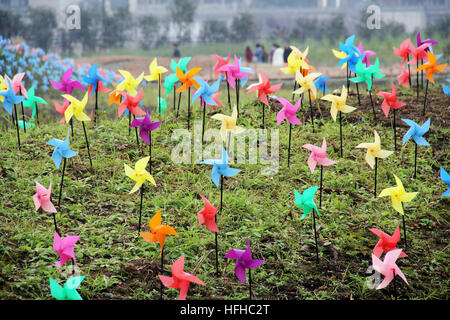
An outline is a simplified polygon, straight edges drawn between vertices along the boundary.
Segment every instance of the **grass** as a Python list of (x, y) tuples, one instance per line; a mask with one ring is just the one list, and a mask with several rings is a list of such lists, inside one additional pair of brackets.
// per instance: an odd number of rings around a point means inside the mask
[[(369, 289), (365, 283), (371, 274), (366, 272), (371, 263), (371, 250), (379, 239), (367, 229), (373, 226), (391, 234), (397, 225), (402, 227), (400, 214), (393, 210), (389, 198), (373, 198), (373, 174), (364, 159), (365, 150), (355, 149), (358, 143), (373, 141), (373, 129), (380, 133), (383, 149), (393, 150), (392, 128), (380, 121), (374, 126), (369, 105), (350, 121), (350, 115), (344, 117), (344, 158), (339, 158), (339, 124), (329, 120), (316, 120), (317, 133), (313, 135), (306, 105), (299, 111), (304, 124), (293, 129), (291, 168), (286, 168), (288, 128), (285, 122), (279, 127), (280, 145), (280, 167), (276, 176), (261, 175), (262, 164), (232, 164), (242, 172), (225, 180), (223, 215), (218, 216), (220, 277), (215, 276), (214, 234), (199, 226), (196, 213), (203, 207), (200, 192), (217, 206), (221, 195), (210, 179), (211, 166), (195, 164), (174, 164), (169, 157), (177, 142), (171, 139), (173, 130), (186, 127), (186, 106), (182, 105), (179, 119), (169, 110), (160, 129), (153, 134), (153, 174), (158, 187), (145, 187), (142, 231), (148, 231), (148, 220), (161, 208), (164, 222), (174, 227), (180, 235), (167, 237), (164, 256), (166, 271), (180, 255), (185, 254), (185, 271), (196, 275), (206, 283), (206, 287), (191, 284), (187, 299), (247, 299), (249, 289), (240, 283), (234, 273), (234, 261), (222, 258), (231, 248), (245, 248), (247, 234), (250, 238), (254, 259), (265, 259), (265, 264), (252, 272), (254, 298), (262, 299), (391, 299), (391, 286), (382, 290)], [(128, 194), (134, 184), (124, 173), (124, 163), (134, 167), (134, 163), (147, 154), (147, 147), (138, 152), (134, 132), (128, 136), (128, 120), (114, 118), (115, 107), (107, 107), (107, 96), (99, 95), (100, 109), (104, 111), (98, 125), (87, 124), (94, 169), (90, 169), (81, 124), (75, 120), (75, 136), (71, 141), (71, 149), (80, 153), (67, 164), (61, 204), (57, 214), (58, 227), (63, 236), (80, 235), (75, 251), (79, 270), (86, 277), (78, 290), (84, 299), (159, 299), (159, 244), (144, 242), (137, 230), (140, 194)], [(52, 265), (60, 258), (53, 250), (53, 221), (51, 215), (34, 210), (32, 196), (35, 192), (35, 179), (45, 186), (53, 184), (53, 202), (57, 202), (61, 174), (50, 159), (53, 148), (45, 144), (53, 137), (65, 139), (68, 126), (50, 120), (59, 118), (42, 108), (41, 114), (50, 116), (40, 127), (21, 135), (22, 151), (17, 151), (15, 129), (0, 134), (0, 299), (52, 299), (49, 288), (49, 276), (63, 284), (70, 275), (72, 266), (57, 268)], [(439, 177), (439, 167), (450, 168), (448, 160), (448, 116), (444, 115), (448, 100), (437, 86), (431, 89), (430, 97), (437, 99), (430, 106), (432, 128), (426, 137), (432, 147), (419, 147), (418, 179), (412, 179), (414, 146), (410, 141), (395, 154), (379, 162), (378, 192), (395, 184), (393, 172), (401, 179), (408, 192), (419, 192), (412, 202), (404, 204), (408, 236), (407, 257), (397, 261), (410, 285), (397, 281), (400, 299), (448, 299), (449, 220), (448, 200), (439, 196), (447, 189)], [(301, 146), (306, 143), (320, 145), (323, 137), (327, 139), (329, 157), (338, 163), (324, 170), (323, 204), (317, 221), (320, 263), (316, 265), (311, 216), (300, 221), (302, 210), (294, 205), (294, 188), (301, 192), (319, 182), (320, 170), (310, 174), (306, 161), (309, 153)], [(239, 125), (248, 128), (259, 128), (261, 120), (260, 106), (254, 106), (254, 95), (241, 94), (241, 114)], [(275, 112), (266, 109), (266, 127), (276, 128)], [(164, 288), (164, 299), (177, 299), (178, 290)], [(144, 94), (146, 106), (157, 90), (146, 87)], [(199, 103), (195, 102), (194, 119), (201, 120)], [(407, 105), (405, 112), (422, 108), (420, 103)], [(322, 113), (329, 117), (329, 104), (321, 102)], [(414, 96), (413, 90), (401, 89), (399, 96)], [(208, 119), (207, 128), (219, 128), (219, 122)], [(357, 100), (353, 94), (347, 104), (357, 106)], [(398, 137), (402, 137), (407, 128), (398, 127)], [(285, 90), (277, 95), (290, 97), (290, 92)], [(405, 248), (402, 239), (398, 247)]]

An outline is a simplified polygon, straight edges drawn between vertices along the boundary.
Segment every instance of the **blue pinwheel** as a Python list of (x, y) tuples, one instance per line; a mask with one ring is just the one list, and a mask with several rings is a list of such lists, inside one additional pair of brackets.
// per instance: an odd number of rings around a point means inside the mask
[(193, 78), (199, 83), (200, 87), (195, 93), (193, 96), (192, 103), (194, 103), (197, 98), (201, 97), (206, 103), (207, 104), (211, 106), (217, 106), (217, 104), (212, 97), (212, 95), (218, 91), (220, 84), (224, 77), (222, 74), (218, 80), (216, 80), (210, 87), (206, 82), (206, 81), (200, 78)]
[(220, 176), (224, 176), (231, 177), (235, 175), (241, 171), (241, 170), (228, 167), (228, 156), (227, 152), (225, 148), (222, 148), (222, 159), (207, 159), (202, 161), (201, 164), (206, 164), (213, 165), (213, 169), (211, 174), (211, 178), (214, 184), (218, 187), (219, 187)]
[(315, 87), (319, 90), (320, 90), (324, 93), (329, 91), (327, 87), (327, 82), (329, 78), (330, 75), (329, 74), (325, 77), (321, 74), (314, 82)]
[[(440, 176), (441, 180), (445, 183), (450, 187), (450, 177), (449, 173), (445, 171), (441, 166), (440, 169)], [(446, 197), (450, 196), (450, 188), (442, 194), (441, 197)]]
[(97, 87), (99, 81), (105, 82), (106, 80), (104, 77), (99, 74), (98, 70), (97, 61), (95, 64), (91, 66), (89, 70), (87, 75), (83, 75), (83, 81), (87, 83), (88, 84), (93, 86), (91, 93), (91, 96), (93, 92), (96, 91)]
[(413, 138), (414, 142), (418, 145), (423, 146), (431, 146), (423, 136), (430, 128), (430, 123), (431, 119), (430, 118), (421, 126), (418, 125), (418, 124), (411, 120), (407, 119), (403, 119), (401, 120), (410, 126), (410, 128), (404, 136), (403, 139), (403, 145), (411, 138)]
[(16, 104), (21, 103), (25, 98), (25, 96), (17, 96), (14, 92), (10, 79), (8, 79), (8, 83), (9, 83), (8, 89), (4, 91), (0, 91), (0, 96), (4, 96), (3, 106), (10, 116), (12, 116), (12, 106)]
[(68, 131), (66, 140), (64, 141), (54, 138), (47, 142), (47, 145), (50, 145), (55, 147), (54, 152), (53, 150), (52, 158), (54, 162), (57, 169), (59, 170), (62, 159), (63, 158), (70, 158), (78, 154), (78, 152), (70, 150), (69, 147), (69, 134), (70, 130), (68, 127)]

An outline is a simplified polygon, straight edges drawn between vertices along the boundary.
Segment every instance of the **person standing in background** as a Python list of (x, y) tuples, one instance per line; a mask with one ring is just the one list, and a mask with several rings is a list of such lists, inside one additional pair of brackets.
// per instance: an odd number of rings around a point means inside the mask
[(287, 60), (289, 56), (292, 51), (292, 50), (289, 45), (286, 45), (284, 51), (283, 59), (286, 64), (287, 62)]
[(180, 52), (178, 48), (177, 44), (173, 44), (173, 48), (174, 50), (172, 56), (174, 58), (180, 58), (181, 56)]
[(269, 54), (269, 58), (268, 62), (272, 64), (273, 60), (273, 56), (276, 49), (277, 49), (277, 45), (274, 43), (272, 46), (272, 47)]
[(247, 63), (252, 63), (253, 59), (253, 53), (250, 47), (248, 45), (246, 48), (245, 55)]
[(255, 48), (254, 54), (255, 62), (258, 63), (262, 62), (263, 58), (263, 51), (261, 46), (258, 42), (256, 45), (256, 50)]
[(284, 56), (283, 58), (284, 53), (284, 49), (279, 47), (279, 45), (277, 44), (275, 44), (276, 48), (274, 51), (272, 61), (272, 65), (280, 67), (283, 66)]
[(268, 54), (263, 45), (261, 45), (262, 51), (262, 60), (260, 60), (264, 63), (267, 63), (268, 61)]

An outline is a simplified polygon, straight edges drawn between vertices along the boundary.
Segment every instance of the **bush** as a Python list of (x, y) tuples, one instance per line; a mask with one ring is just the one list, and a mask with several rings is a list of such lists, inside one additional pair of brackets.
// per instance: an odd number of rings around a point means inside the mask
[(225, 23), (222, 21), (212, 19), (204, 22), (202, 28), (202, 32), (200, 35), (200, 41), (203, 43), (211, 43), (226, 42), (229, 38), (229, 31)]

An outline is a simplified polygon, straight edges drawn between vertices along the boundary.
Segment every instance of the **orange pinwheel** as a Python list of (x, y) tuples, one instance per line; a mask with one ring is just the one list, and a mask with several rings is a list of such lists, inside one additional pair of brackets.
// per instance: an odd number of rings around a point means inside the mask
[(427, 79), (434, 84), (434, 80), (433, 75), (435, 73), (441, 72), (446, 68), (447, 64), (437, 65), (437, 59), (435, 55), (430, 51), (428, 51), (427, 54), (428, 58), (428, 62), (427, 63), (422, 65), (417, 69), (416, 68), (416, 72), (423, 70), (425, 70)]
[(177, 65), (176, 73), (177, 77), (183, 84), (183, 85), (179, 87), (176, 91), (178, 93), (186, 91), (186, 90), (192, 86), (194, 86), (197, 90), (201, 87), (200, 86), (196, 80), (195, 81), (194, 76), (203, 68), (194, 68), (185, 74)]
[(117, 84), (114, 82), (113, 81), (114, 89), (109, 95), (109, 105), (115, 104), (120, 105), (121, 101), (122, 95), (118, 89), (118, 84)]
[(176, 231), (171, 227), (167, 225), (161, 225), (161, 210), (159, 210), (152, 218), (149, 223), (150, 228), (151, 232), (140, 232), (140, 235), (143, 237), (145, 241), (150, 242), (159, 242), (161, 246), (160, 256), (163, 250), (165, 241), (166, 235), (178, 235)]

